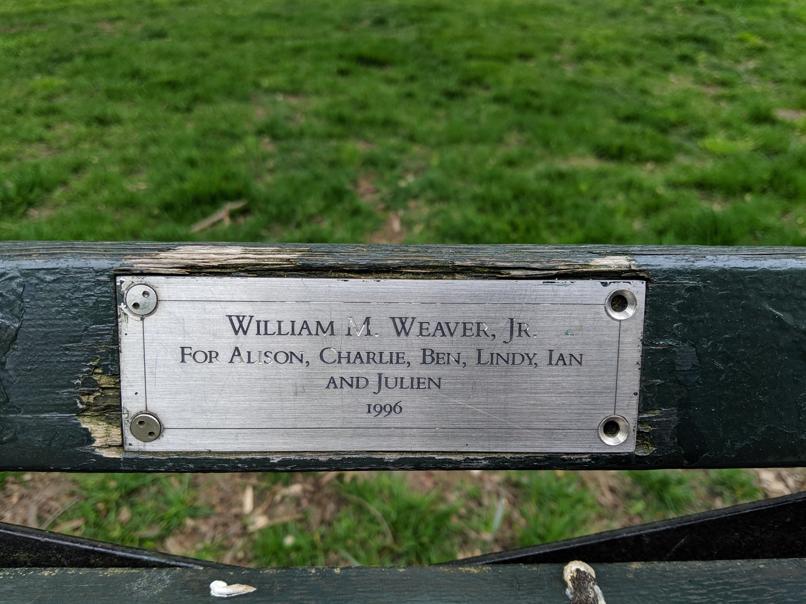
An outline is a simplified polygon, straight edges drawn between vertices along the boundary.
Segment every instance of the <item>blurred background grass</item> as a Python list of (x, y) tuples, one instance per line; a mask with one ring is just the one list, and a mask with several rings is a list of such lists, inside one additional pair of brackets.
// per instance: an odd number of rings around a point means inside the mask
[[(467, 0), (257, 2), (76, 0), (72, 2), (0, 0), (0, 238), (9, 239), (194, 240), (346, 242), (806, 244), (806, 5), (798, 0), (689, 2), (621, 0)], [(341, 473), (269, 475), (1, 475), (0, 518), (92, 537), (226, 561), (260, 565), (425, 563), (580, 534), (804, 488), (801, 472), (723, 470), (695, 472), (491, 472)]]

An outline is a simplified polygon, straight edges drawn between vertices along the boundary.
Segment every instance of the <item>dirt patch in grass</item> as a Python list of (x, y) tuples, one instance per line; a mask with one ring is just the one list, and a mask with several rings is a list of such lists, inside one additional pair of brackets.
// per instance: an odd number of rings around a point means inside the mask
[(774, 111), (775, 117), (782, 121), (795, 123), (803, 121), (806, 121), (806, 111), (793, 109), (779, 108)]
[(371, 173), (362, 173), (358, 178), (354, 186), (356, 194), (360, 200), (371, 208), (383, 221), (382, 226), (369, 235), (368, 242), (378, 244), (398, 244), (403, 242), (407, 236), (402, 223), (403, 210), (389, 210), (382, 200), (382, 193), (377, 184), (377, 176)]
[(789, 468), (787, 469), (764, 469), (754, 470), (759, 485), (766, 497), (771, 498), (806, 491), (806, 468)]
[(68, 475), (53, 473), (24, 473), (10, 476), (6, 478), (0, 491), (0, 521), (37, 528), (53, 528), (60, 530), (71, 529), (75, 530), (78, 526), (60, 528), (58, 521), (61, 515), (79, 500), (81, 494), (76, 491), (74, 483)]
[[(363, 534), (366, 543), (383, 542), (378, 556), (400, 555), (400, 564), (424, 558), (430, 536), (416, 533), (418, 522), (405, 519), (443, 514), (454, 553), (441, 555), (465, 557), (708, 509), (762, 497), (775, 497), (806, 490), (806, 469), (765, 469), (752, 471), (564, 472), (443, 471), (383, 472), (337, 472), (293, 474), (198, 474), (191, 477), (188, 487), (193, 510), (173, 522), (174, 529), (154, 540), (166, 519), (155, 516), (146, 498), (174, 496), (168, 485), (177, 476), (166, 476), (140, 490), (128, 491), (112, 511), (107, 503), (87, 508), (86, 514), (111, 514), (99, 535), (96, 519), (78, 513), (84, 500), (92, 495), (75, 475), (48, 473), (7, 474), (0, 490), (0, 521), (152, 547), (175, 554), (194, 556), (245, 566), (299, 563), (356, 564), (362, 541), (353, 544), (349, 536), (373, 524), (379, 535)], [(144, 514), (150, 514), (146, 529), (133, 521)], [(420, 549), (395, 551), (423, 538)], [(120, 478), (112, 478), (106, 483), (113, 496)], [(137, 535), (121, 539), (128, 529)], [(379, 486), (365, 487), (366, 480)]]
[(370, 243), (383, 243), (396, 244), (401, 243), (405, 240), (406, 234), (402, 225), (402, 212), (398, 211), (393, 211), (387, 214), (383, 225), (380, 229), (373, 232), (369, 239)]
[(359, 176), (355, 184), (355, 191), (360, 200), (368, 205), (378, 212), (383, 208), (379, 204), (379, 192), (376, 183), (376, 176), (370, 173), (364, 173)]
[(202, 555), (228, 564), (255, 565), (250, 550), (255, 534), (269, 527), (302, 520), (306, 512), (317, 525), (326, 524), (337, 511), (336, 499), (326, 486), (337, 473), (293, 475), (293, 481), (267, 482), (267, 476), (255, 473), (238, 474), (197, 475), (192, 479), (198, 502), (206, 513), (200, 517), (188, 517), (181, 528), (164, 541), (163, 548), (170, 553), (182, 555)]

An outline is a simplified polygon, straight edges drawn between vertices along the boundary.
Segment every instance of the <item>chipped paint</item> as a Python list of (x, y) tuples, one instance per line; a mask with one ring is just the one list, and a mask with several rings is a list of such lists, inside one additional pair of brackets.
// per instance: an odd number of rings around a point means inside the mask
[(615, 271), (624, 271), (637, 270), (637, 265), (632, 257), (624, 255), (614, 255), (610, 256), (604, 256), (592, 259), (590, 265), (594, 267), (604, 268)]
[(289, 247), (255, 247), (223, 245), (181, 245), (176, 247), (138, 256), (128, 256), (123, 259), (124, 264), (134, 270), (146, 272), (159, 272), (165, 274), (184, 274), (206, 272), (222, 272), (227, 273), (274, 268), (293, 268), (297, 260), (310, 250), (304, 247), (297, 249)]
[[(572, 260), (553, 257), (538, 257), (528, 260), (518, 257), (519, 246), (498, 246), (496, 255), (486, 257), (482, 264), (476, 256), (480, 247), (460, 246), (417, 247), (357, 245), (353, 246), (303, 245), (259, 246), (214, 244), (188, 244), (154, 249), (135, 255), (125, 255), (115, 272), (121, 274), (129, 271), (165, 275), (221, 274), (259, 275), (267, 273), (297, 275), (301, 273), (386, 278), (398, 276), (417, 277), (467, 278), (471, 274), (476, 278), (537, 278), (574, 277), (647, 278), (632, 257), (625, 255), (597, 255), (594, 249)], [(450, 257), (450, 262), (435, 263), (432, 255), (436, 249)]]
[(487, 573), (491, 570), (490, 566), (477, 565), (475, 566), (467, 566), (445, 567), (438, 569), (448, 572), (452, 573), (475, 574), (482, 574)]
[[(0, 273), (0, 370), (5, 368), (7, 356), (11, 351), (16, 341), (19, 329), (22, 323), (24, 311), (23, 297), (24, 283), (20, 276), (17, 272)], [(0, 406), (9, 401), (3, 384), (2, 373), (0, 373)]]
[(77, 402), (79, 409), (77, 417), (82, 426), (89, 432), (93, 440), (93, 449), (102, 455), (109, 457), (120, 457), (122, 444), (120, 400), (119, 389), (119, 376), (105, 373), (101, 367), (99, 358), (95, 357), (87, 365), (85, 371), (78, 381), (79, 389)]

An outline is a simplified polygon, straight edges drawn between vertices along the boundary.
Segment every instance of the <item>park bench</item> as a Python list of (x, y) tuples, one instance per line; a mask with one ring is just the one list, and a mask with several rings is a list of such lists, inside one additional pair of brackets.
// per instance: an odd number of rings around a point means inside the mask
[[(601, 246), (423, 246), (40, 243), (0, 244), (0, 465), (3, 470), (96, 472), (285, 471), (396, 469), (610, 469), (772, 467), (806, 464), (806, 252), (796, 248), (615, 247)], [(798, 494), (691, 516), (430, 567), (399, 569), (246, 569), (107, 544), (11, 525), (0, 526), (0, 601), (197, 602), (209, 598), (213, 580), (256, 587), (236, 602), (595, 602), (601, 593), (608, 602), (802, 602), (806, 596), (806, 496)], [(278, 418), (249, 403), (249, 395), (271, 387), (243, 361), (250, 351), (232, 346), (255, 336), (249, 329), (305, 342), (283, 355), (255, 356), (298, 388), (292, 400), (312, 406), (358, 400), (354, 429), (341, 415), (316, 426), (312, 415), (294, 416), (299, 424), (274, 431), (269, 424), (248, 434), (236, 425)], [(384, 345), (369, 362), (335, 350), (327, 312), (354, 338), (373, 338), (366, 309), (374, 305), (402, 317), (398, 304), (421, 305), (405, 317), (429, 318), (393, 351), (388, 334), (374, 340)], [(504, 347), (502, 334), (492, 347), (492, 319), (522, 318), (534, 315), (541, 328), (524, 326), (520, 335), (544, 346), (529, 378), (527, 348)], [(421, 374), (401, 370), (407, 381), (382, 382), (396, 397), (375, 400), (361, 379), (412, 359), (413, 351), (440, 367)], [(277, 324), (277, 314), (249, 315), (249, 305), (269, 303), (293, 303), (296, 323)], [(456, 427), (455, 400), (473, 402), (489, 419), (470, 412), (467, 429)], [(199, 407), (190, 427), (185, 393), (192, 375)], [(610, 412), (591, 396), (601, 388), (615, 390)], [(214, 389), (226, 411), (205, 407), (204, 389)], [(550, 359), (541, 336), (562, 329)], [(300, 312), (324, 308), (304, 328)], [(236, 361), (241, 380), (221, 381)], [(524, 409), (540, 420), (534, 426), (522, 417)], [(533, 391), (534, 405), (524, 407), (523, 395)], [(168, 378), (156, 381), (154, 360)], [(461, 366), (475, 350), (470, 374)], [(422, 342), (456, 342), (456, 349)], [(455, 313), (432, 310), (454, 303)], [(337, 314), (354, 303), (355, 314)], [(485, 393), (482, 375), (495, 387)], [(139, 383), (153, 390), (145, 399)], [(503, 413), (514, 420), (501, 427)], [(379, 356), (390, 351), (407, 357)]]

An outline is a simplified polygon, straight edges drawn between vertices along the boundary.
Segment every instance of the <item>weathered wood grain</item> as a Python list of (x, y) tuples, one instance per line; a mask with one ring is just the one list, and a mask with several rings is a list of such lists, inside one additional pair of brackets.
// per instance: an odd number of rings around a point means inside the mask
[[(359, 604), (381, 602), (458, 604), (504, 602), (514, 604), (568, 603), (562, 576), (563, 565), (513, 566), (503, 567), (379, 569), (358, 568), (352, 569), (226, 570), (156, 569), (0, 569), (0, 601), (5, 602), (128, 604), (163, 602), (175, 603), (215, 601), (209, 595), (209, 584), (215, 580), (252, 585), (258, 590), (234, 600), (245, 604), (263, 602), (294, 604), (319, 602)], [(783, 560), (608, 564), (595, 565), (597, 581), (607, 602), (623, 604), (669, 603), (710, 604), (714, 602), (800, 604), (806, 591), (806, 559)]]
[[(0, 243), (0, 467), (6, 469), (103, 471), (290, 470), (381, 468), (614, 468), (802, 465), (806, 463), (806, 250), (795, 248), (619, 248), (600, 246), (357, 246), (297, 245), (277, 246), (69, 243)], [(337, 454), (231, 455), (124, 454), (121, 449), (114, 277), (121, 274), (214, 274), (249, 275), (524, 279), (529, 278), (642, 278), (648, 280), (647, 307), (637, 449), (634, 454), (576, 455)]]

